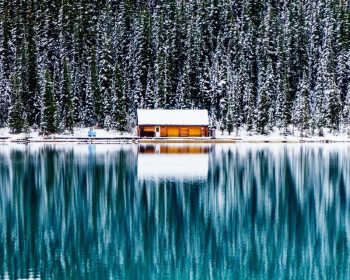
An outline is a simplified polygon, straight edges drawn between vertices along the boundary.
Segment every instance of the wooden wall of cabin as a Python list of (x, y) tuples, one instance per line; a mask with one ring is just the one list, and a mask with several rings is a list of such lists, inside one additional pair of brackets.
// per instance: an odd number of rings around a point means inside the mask
[(155, 126), (139, 126), (138, 131), (139, 137), (155, 137)]
[[(209, 135), (209, 131), (207, 126), (160, 126), (160, 136), (163, 137), (208, 137)], [(153, 137), (155, 136), (155, 132), (156, 126), (139, 126), (139, 136), (142, 137)]]

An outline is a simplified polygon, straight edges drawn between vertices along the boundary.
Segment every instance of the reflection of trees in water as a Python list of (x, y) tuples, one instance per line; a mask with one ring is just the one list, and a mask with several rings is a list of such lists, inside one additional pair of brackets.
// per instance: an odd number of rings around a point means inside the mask
[(92, 278), (143, 278), (151, 275), (163, 278), (210, 278), (229, 278), (233, 272), (236, 277), (309, 279), (341, 277), (348, 275), (349, 254), (350, 149), (345, 147), (331, 148), (327, 145), (322, 148), (310, 146), (237, 146), (223, 147), (218, 145), (211, 152), (207, 181), (198, 180), (138, 181), (136, 174), (137, 155), (130, 145), (100, 153), (77, 153), (76, 148), (70, 148), (60, 151), (53, 147), (21, 151), (0, 149), (0, 221), (2, 225), (0, 235), (0, 278), (7, 272), (12, 276), (25, 276), (30, 270), (43, 276), (74, 278), (85, 274)]

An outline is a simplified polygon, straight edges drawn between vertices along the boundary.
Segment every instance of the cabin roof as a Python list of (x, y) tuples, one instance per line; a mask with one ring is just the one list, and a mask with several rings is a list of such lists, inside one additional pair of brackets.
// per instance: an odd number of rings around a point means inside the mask
[(208, 110), (177, 110), (155, 109), (154, 110), (148, 109), (137, 109), (138, 121), (138, 125), (188, 125), (209, 126)]

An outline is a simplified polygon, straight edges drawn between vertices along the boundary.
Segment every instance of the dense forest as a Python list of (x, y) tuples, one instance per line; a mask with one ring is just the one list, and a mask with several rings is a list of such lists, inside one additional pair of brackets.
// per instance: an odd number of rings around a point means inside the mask
[(283, 133), (292, 133), (293, 128), (307, 135), (323, 135), (325, 128), (334, 133), (350, 131), (350, 5), (347, 0), (158, 0), (1, 0), (0, 8), (0, 127), (10, 127), (13, 132), (21, 132), (33, 126), (47, 132), (72, 131), (73, 127), (86, 127), (99, 123), (103, 128), (124, 131), (130, 130), (136, 125), (136, 108), (204, 108), (209, 110), (212, 125), (229, 132), (245, 129), (254, 133), (268, 134), (275, 126)]

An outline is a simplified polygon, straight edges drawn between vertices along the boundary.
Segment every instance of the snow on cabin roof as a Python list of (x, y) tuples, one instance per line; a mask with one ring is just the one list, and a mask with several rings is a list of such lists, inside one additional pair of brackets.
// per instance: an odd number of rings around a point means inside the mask
[(138, 120), (138, 125), (201, 125), (205, 126), (209, 125), (208, 110), (172, 110), (160, 109), (150, 110), (140, 109), (137, 110)]

